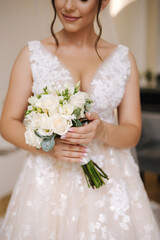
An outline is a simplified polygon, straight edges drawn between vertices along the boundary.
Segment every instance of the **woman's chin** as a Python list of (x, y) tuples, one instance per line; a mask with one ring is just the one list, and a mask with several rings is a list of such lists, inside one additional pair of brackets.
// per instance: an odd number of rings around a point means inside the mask
[(68, 26), (64, 25), (63, 24), (63, 29), (67, 32), (75, 33), (80, 31), (81, 29), (78, 27), (71, 25), (66, 25)]

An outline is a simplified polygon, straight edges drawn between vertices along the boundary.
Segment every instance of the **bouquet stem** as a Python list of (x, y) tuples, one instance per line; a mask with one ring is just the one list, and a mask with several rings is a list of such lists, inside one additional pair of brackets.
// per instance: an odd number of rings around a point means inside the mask
[(105, 183), (102, 178), (104, 178), (108, 180), (109, 180), (109, 179), (106, 173), (104, 173), (104, 171), (95, 163), (91, 160), (86, 164), (81, 166), (85, 175), (86, 180), (88, 185), (88, 187), (97, 188), (98, 188), (104, 185)]

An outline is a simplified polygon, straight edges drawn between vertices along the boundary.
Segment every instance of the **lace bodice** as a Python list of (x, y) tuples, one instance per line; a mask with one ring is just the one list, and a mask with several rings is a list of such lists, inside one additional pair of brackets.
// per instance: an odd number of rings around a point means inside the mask
[[(130, 73), (130, 62), (128, 58), (128, 48), (122, 45), (118, 45), (117, 47), (107, 59), (106, 58), (95, 73), (90, 84), (89, 92), (92, 99), (94, 103), (92, 109), (94, 111), (98, 113), (102, 120), (109, 121), (107, 122), (113, 123), (115, 122), (113, 113), (115, 108), (119, 105), (124, 95), (126, 85), (128, 77)], [(33, 77), (33, 85), (32, 90), (35, 95), (41, 92), (45, 86), (49, 86), (53, 84), (58, 87), (63, 86), (64, 82), (67, 82), (71, 84), (75, 84), (70, 72), (60, 61), (57, 56), (48, 51), (40, 41), (33, 41), (28, 43), (29, 48), (30, 52), (30, 58), (31, 66)]]

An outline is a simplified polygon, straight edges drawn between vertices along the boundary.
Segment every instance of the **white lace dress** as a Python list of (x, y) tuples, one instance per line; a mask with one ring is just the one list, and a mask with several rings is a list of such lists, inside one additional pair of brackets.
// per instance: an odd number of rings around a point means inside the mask
[[(139, 171), (128, 149), (119, 150), (105, 145), (95, 140), (90, 146), (90, 157), (108, 174), (110, 179), (104, 186), (99, 189), (94, 190), (88, 188), (82, 169), (78, 163), (69, 163), (59, 162), (55, 159), (39, 155), (29, 154), (16, 185), (1, 229), (0, 240), (160, 240), (159, 231), (152, 213), (148, 199), (139, 175)], [(122, 45), (118, 45), (116, 49), (101, 65), (94, 75), (89, 90), (91, 96), (94, 102), (93, 111), (96, 111), (103, 120), (114, 124), (115, 122), (113, 111), (120, 103), (123, 97), (128, 77), (130, 73), (130, 63), (128, 59), (128, 48)], [(40, 41), (33, 41), (28, 43), (30, 51), (30, 59), (33, 77), (34, 81), (32, 91), (36, 94), (40, 93), (45, 86), (53, 84), (60, 86), (66, 81), (73, 85), (74, 81), (70, 73), (57, 57), (52, 54), (42, 45)]]

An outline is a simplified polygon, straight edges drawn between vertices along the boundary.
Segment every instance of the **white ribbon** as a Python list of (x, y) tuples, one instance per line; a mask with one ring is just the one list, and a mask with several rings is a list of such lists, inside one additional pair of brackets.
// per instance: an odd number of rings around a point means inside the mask
[[(91, 157), (90, 156), (88, 151), (87, 156), (85, 156), (81, 158), (81, 162), (80, 165), (84, 165), (88, 163), (91, 159)], [(88, 146), (89, 145), (83, 145), (85, 144), (81, 145), (89, 149)]]
[(80, 165), (84, 165), (88, 163), (91, 159), (91, 156), (90, 158), (89, 153), (87, 156), (83, 157), (80, 163)]

